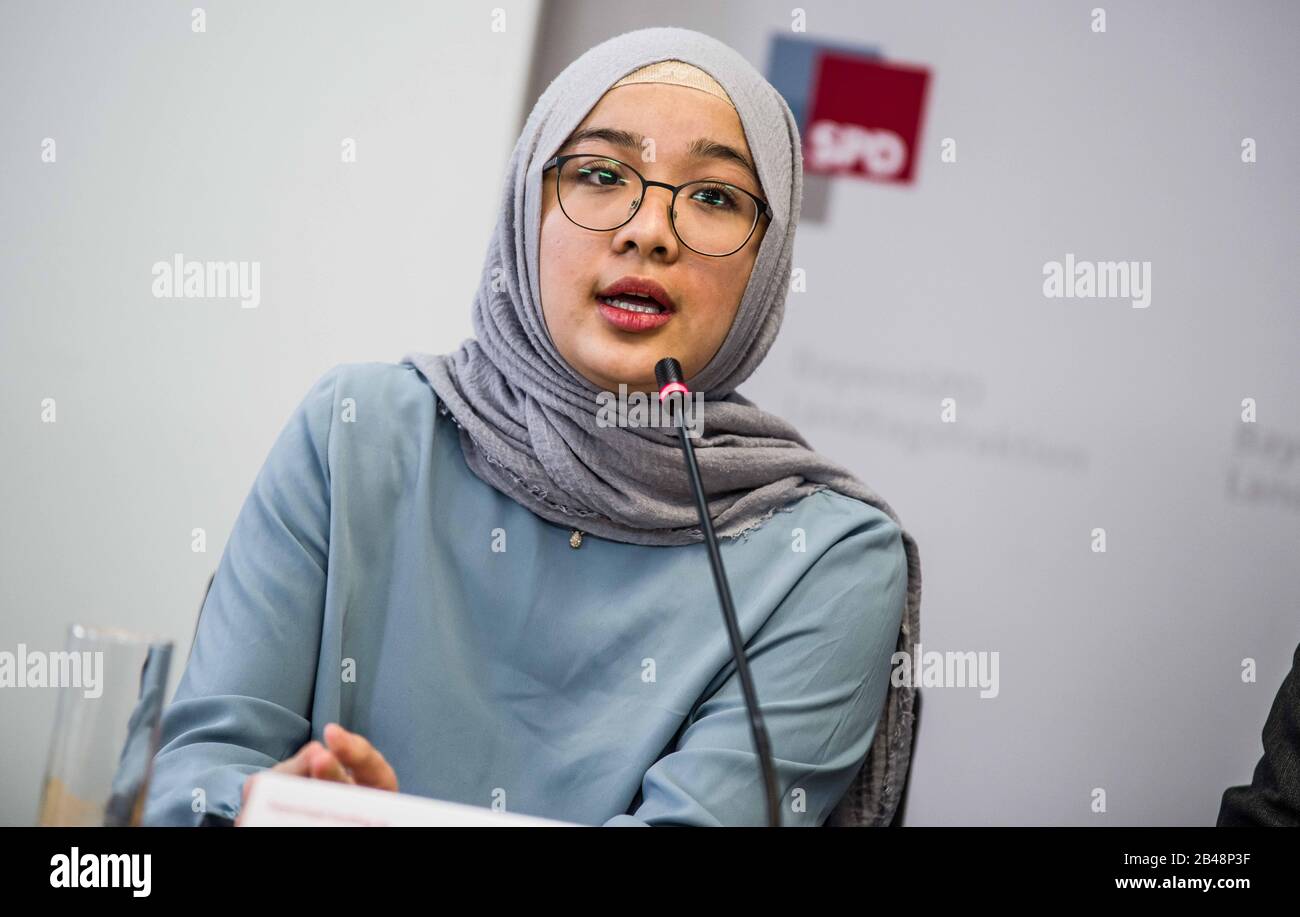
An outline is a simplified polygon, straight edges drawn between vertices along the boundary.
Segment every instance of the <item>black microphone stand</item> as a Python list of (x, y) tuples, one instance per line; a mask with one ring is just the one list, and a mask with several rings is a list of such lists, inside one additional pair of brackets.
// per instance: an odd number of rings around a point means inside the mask
[[(680, 364), (673, 357), (666, 357), (656, 364), (656, 378), (660, 387), (660, 398), (667, 406), (678, 432), (707, 547), (715, 584), (719, 598), (748, 713), (753, 741), (759, 759), (765, 791), (769, 827), (781, 827), (779, 795), (769, 739), (758, 704), (729, 587), (708, 508), (696, 460), (687, 430), (681, 401), (688, 392), (683, 380)], [(666, 395), (664, 389), (671, 385)]]

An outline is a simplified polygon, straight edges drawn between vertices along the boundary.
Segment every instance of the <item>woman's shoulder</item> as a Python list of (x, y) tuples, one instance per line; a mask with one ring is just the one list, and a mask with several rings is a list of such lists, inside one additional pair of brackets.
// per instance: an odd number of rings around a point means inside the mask
[(809, 495), (803, 502), (810, 508), (806, 525), (825, 530), (818, 539), (822, 550), (813, 565), (824, 588), (860, 596), (865, 604), (877, 610), (862, 625), (878, 628), (879, 647), (892, 646), (892, 637), (906, 612), (906, 599), (909, 583), (909, 559), (902, 526), (886, 511), (874, 505), (830, 488), (826, 488)]
[(318, 377), (303, 400), (302, 410), (307, 416), (313, 437), (323, 447), (326, 442), (333, 443), (334, 455), (345, 449), (356, 459), (368, 457), (380, 458), (401, 443), (415, 444), (428, 441), (427, 433), (435, 426), (438, 400), (433, 388), (415, 367), (408, 363), (349, 362), (336, 364)]
[(432, 422), (438, 401), (435, 391), (416, 367), (408, 363), (376, 362), (340, 362), (321, 374), (313, 384), (305, 400), (319, 406), (329, 405), (329, 424), (334, 429), (341, 423), (358, 425), (354, 428), (374, 434), (403, 423), (410, 424), (424, 417)]
[(777, 574), (790, 579), (806, 579), (820, 583), (822, 588), (843, 591), (863, 585), (873, 588), (907, 582), (908, 561), (902, 527), (889, 513), (865, 501), (827, 487), (806, 495), (774, 513), (753, 535), (751, 550), (742, 552), (750, 558), (748, 562), (764, 574)]
[(348, 362), (336, 364), (320, 376), (316, 383), (316, 387), (329, 386), (334, 392), (336, 399), (348, 398), (372, 400), (387, 403), (410, 403), (436, 407), (437, 399), (432, 387), (414, 365), (407, 363), (392, 363), (376, 361)]
[(902, 527), (892, 516), (877, 506), (829, 487), (824, 487), (808, 495), (796, 503), (791, 512), (799, 523), (817, 526), (832, 542), (869, 533), (873, 543), (895, 546), (902, 551)]
[(884, 586), (904, 590), (908, 579), (909, 562), (901, 524), (879, 507), (830, 488), (824, 488), (805, 497), (796, 504), (789, 524), (783, 527), (782, 536), (798, 537), (812, 565), (821, 575), (853, 581), (867, 581), (873, 588)]

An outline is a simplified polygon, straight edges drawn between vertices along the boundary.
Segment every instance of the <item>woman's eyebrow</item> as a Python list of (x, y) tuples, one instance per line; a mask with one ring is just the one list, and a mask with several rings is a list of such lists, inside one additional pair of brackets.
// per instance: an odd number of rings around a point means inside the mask
[[(713, 159), (731, 162), (745, 169), (754, 179), (756, 184), (760, 184), (755, 166), (744, 154), (732, 146), (706, 138), (696, 139), (688, 148), (687, 154), (694, 159)], [(638, 132), (606, 127), (589, 127), (575, 131), (565, 142), (565, 146), (576, 144), (585, 140), (600, 140), (625, 150), (638, 151), (642, 148), (645, 138)]]
[(623, 149), (635, 151), (639, 151), (645, 138), (639, 133), (612, 128), (598, 127), (589, 127), (574, 131), (565, 142), (564, 146), (579, 143), (586, 140), (601, 140)]
[(688, 155), (696, 159), (709, 158), (732, 162), (744, 168), (753, 178), (757, 185), (762, 183), (758, 181), (756, 168), (743, 153), (731, 146), (705, 138), (701, 138), (694, 141), (688, 149)]

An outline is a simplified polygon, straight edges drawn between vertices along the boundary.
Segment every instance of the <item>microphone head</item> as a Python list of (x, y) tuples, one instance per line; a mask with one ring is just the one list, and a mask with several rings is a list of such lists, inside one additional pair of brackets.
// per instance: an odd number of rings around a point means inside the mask
[(684, 380), (682, 370), (678, 361), (672, 357), (665, 357), (656, 364), (655, 371), (656, 379), (661, 390), (670, 383), (677, 383), (684, 387)]

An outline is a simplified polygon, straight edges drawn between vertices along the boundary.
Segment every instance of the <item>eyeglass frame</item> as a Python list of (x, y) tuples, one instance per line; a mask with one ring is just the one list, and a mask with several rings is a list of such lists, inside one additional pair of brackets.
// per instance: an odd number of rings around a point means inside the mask
[[(616, 158), (596, 153), (571, 153), (554, 157), (541, 168), (543, 174), (554, 167), (558, 172), (567, 161), (578, 158), (593, 158), (602, 159), (624, 166), (640, 179), (642, 186), (636, 207), (622, 223), (608, 229), (596, 230), (578, 223), (569, 215), (564, 207), (560, 193), (558, 179), (556, 185), (557, 201), (565, 215), (575, 225), (592, 232), (611, 232), (625, 226), (638, 214), (649, 187), (662, 187), (672, 192), (670, 203), (670, 222), (674, 235), (680, 243), (691, 251), (706, 257), (728, 257), (740, 251), (750, 242), (762, 217), (772, 218), (773, 212), (768, 202), (742, 187), (719, 179), (697, 179), (678, 185), (648, 179), (633, 166)], [(706, 253), (695, 249), (683, 240), (676, 228), (675, 217), (675, 201), (680, 190), (691, 185), (710, 181), (730, 187), (747, 195), (760, 207), (745, 240), (730, 252), (719, 254)]]

